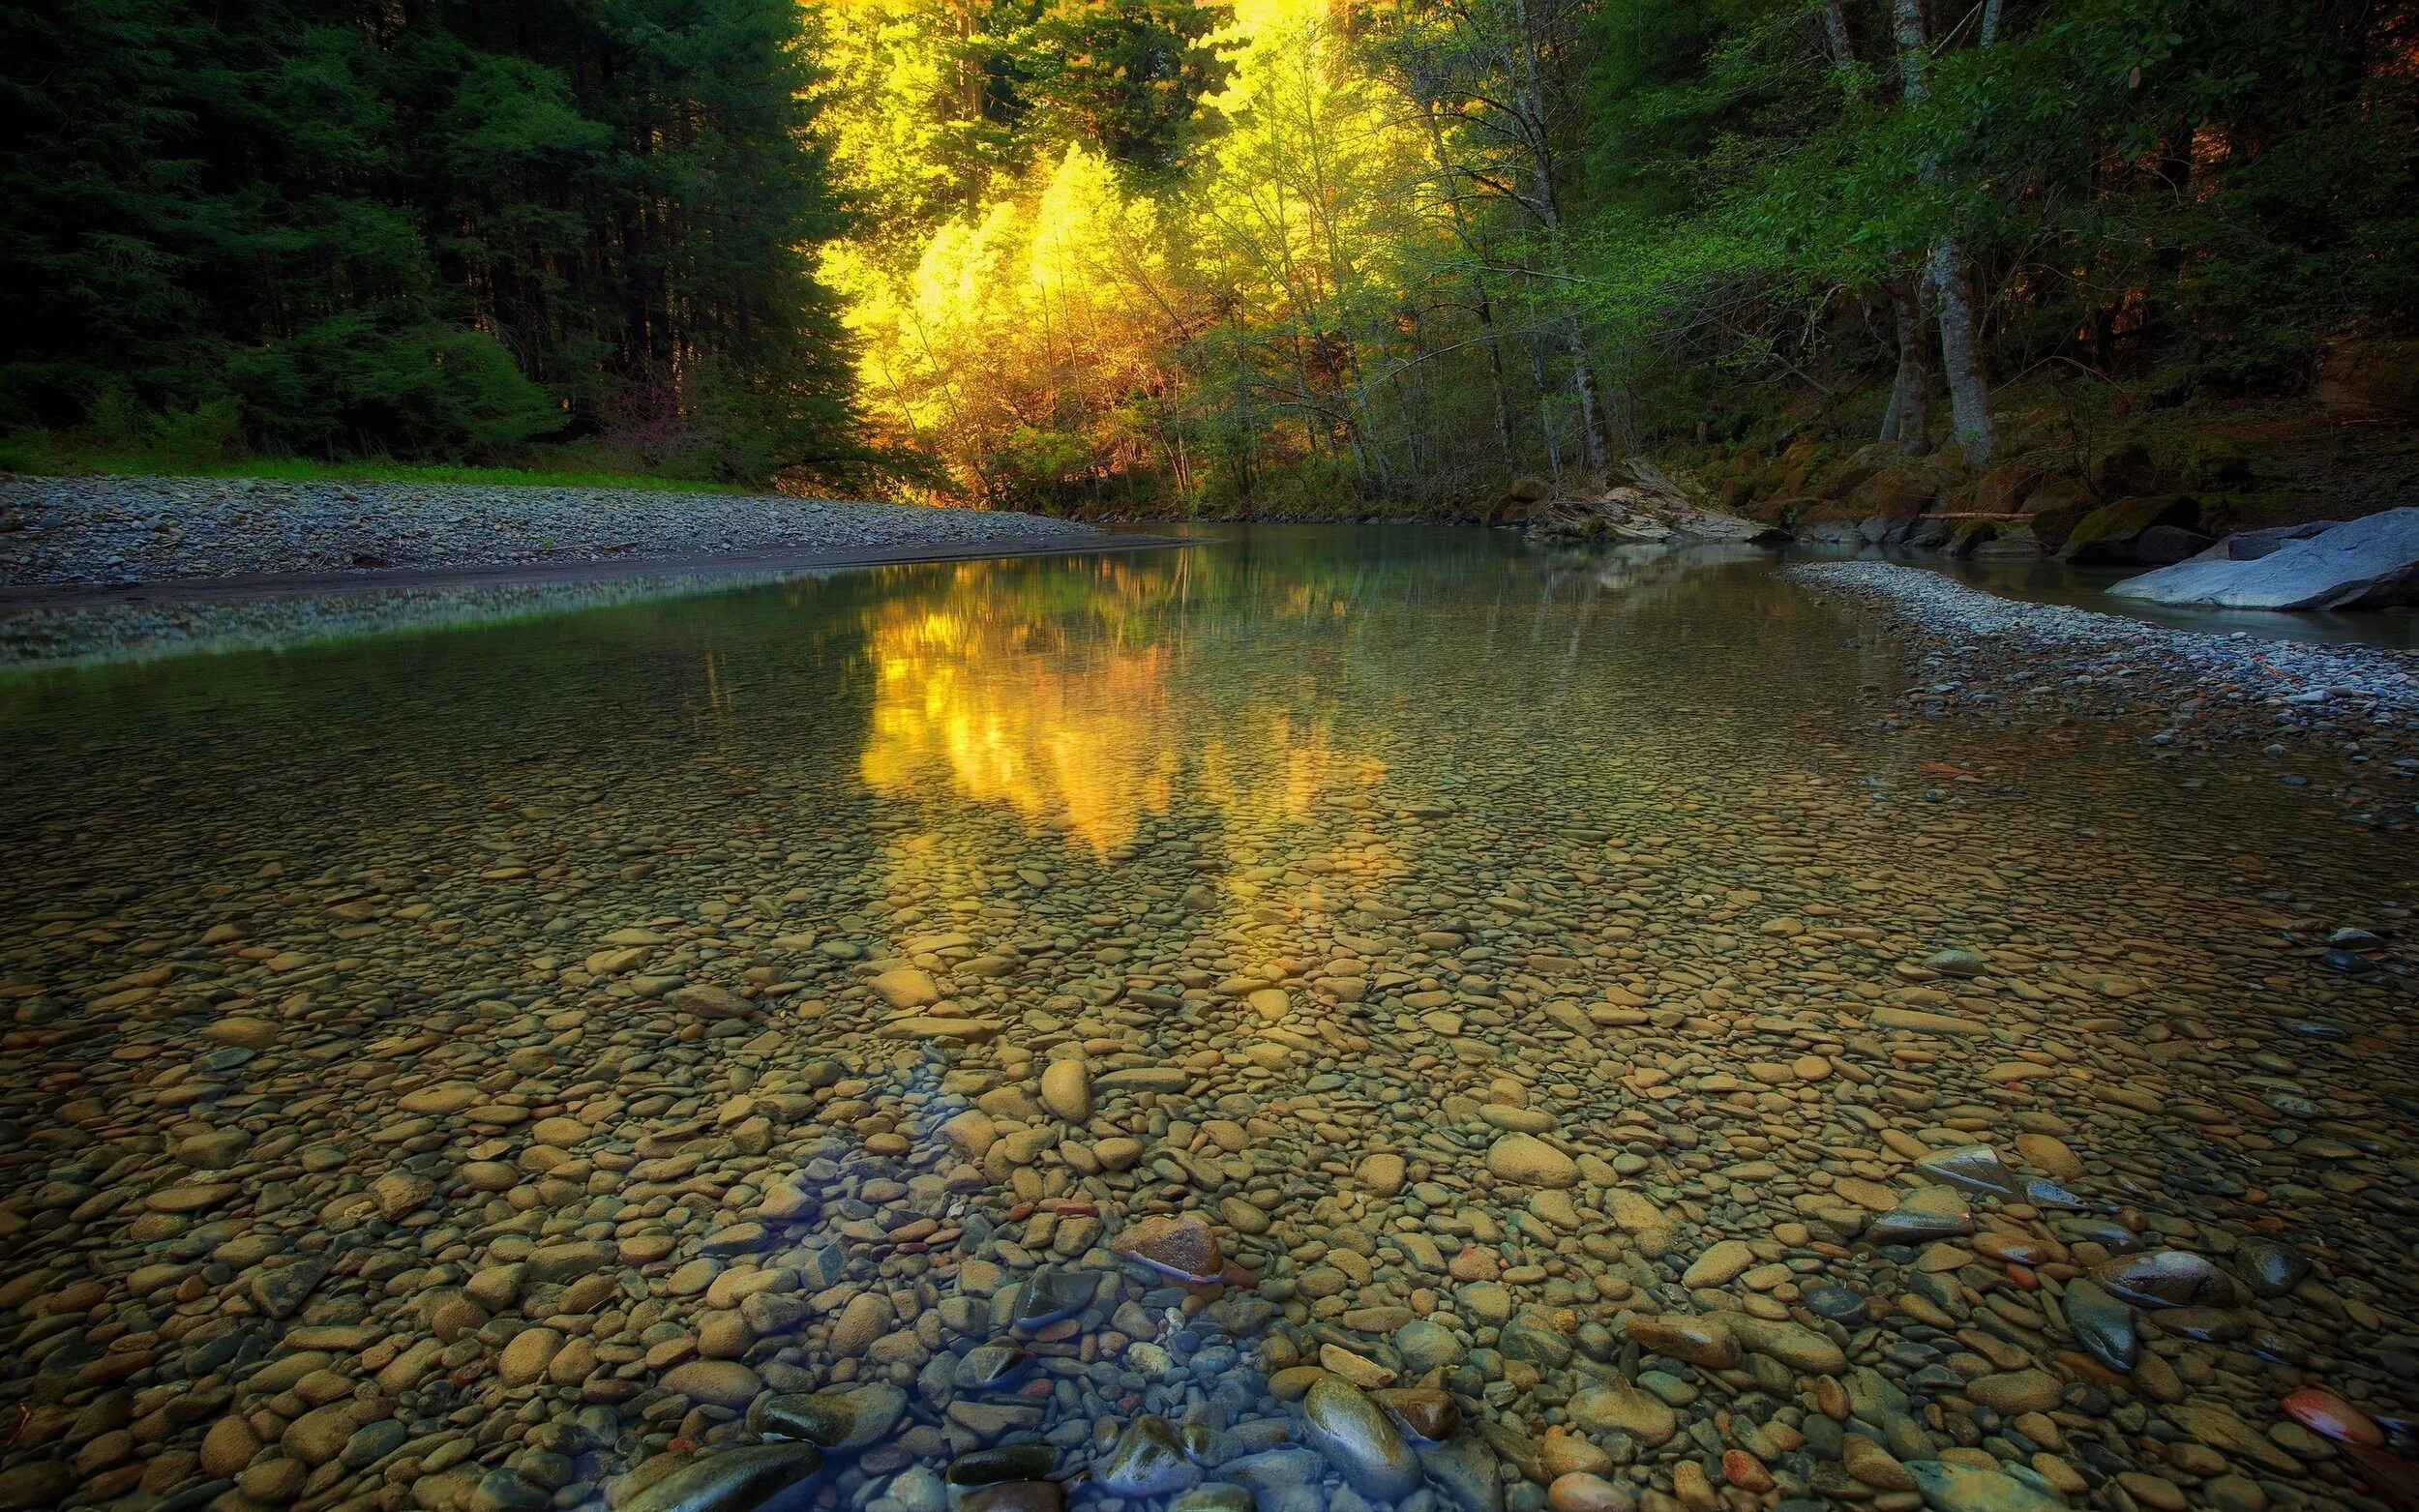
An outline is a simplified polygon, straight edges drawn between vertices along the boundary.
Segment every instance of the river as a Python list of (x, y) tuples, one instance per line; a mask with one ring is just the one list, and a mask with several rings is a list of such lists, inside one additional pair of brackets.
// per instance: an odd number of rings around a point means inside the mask
[(239, 1492), (244, 1505), (503, 1507), (741, 1505), (816, 1457), (739, 1445), (804, 1435), (827, 1443), (812, 1504), (893, 1512), (1182, 1505), (1189, 1512), (1532, 1512), (1861, 1501), (1878, 1508), (2336, 1505), (2402, 1462), (2318, 1438), (2294, 1419), (2406, 1432), (2419, 1353), (2410, 997), (2327, 936), (2407, 927), (2408, 838), (2351, 827), (2316, 793), (2089, 726), (1885, 720), (1902, 675), (1877, 637), (1752, 556), (1712, 563), (1541, 550), (1505, 533), (1338, 528), (1236, 531), (1185, 549), (877, 569), (507, 623), (28, 674), (0, 682), (7, 1048), (0, 1077), (2, 1404), (27, 1409), (0, 1463), (10, 1507)]

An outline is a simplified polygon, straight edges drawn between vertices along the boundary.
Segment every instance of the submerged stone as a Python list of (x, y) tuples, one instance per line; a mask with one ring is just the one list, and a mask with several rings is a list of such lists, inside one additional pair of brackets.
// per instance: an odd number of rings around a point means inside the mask
[(1362, 1495), (1390, 1501), (1407, 1495), (1419, 1483), (1419, 1464), (1383, 1408), (1365, 1393), (1341, 1379), (1329, 1376), (1315, 1382), (1302, 1400), (1306, 1439)]
[(2231, 1275), (2203, 1256), (2180, 1250), (2165, 1249), (2110, 1258), (2091, 1267), (2089, 1278), (2116, 1296), (2151, 1308), (2209, 1307), (2231, 1308), (2244, 1302), (2246, 1290)]
[(754, 1445), (707, 1451), (647, 1486), (615, 1512), (783, 1512), (811, 1500), (814, 1479), (822, 1463), (821, 1451), (809, 1443)]

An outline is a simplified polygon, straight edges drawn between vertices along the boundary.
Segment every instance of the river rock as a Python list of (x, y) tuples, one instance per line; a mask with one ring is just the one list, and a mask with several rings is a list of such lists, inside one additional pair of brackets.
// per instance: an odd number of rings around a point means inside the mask
[(1189, 1489), (1201, 1479), (1201, 1469), (1188, 1460), (1174, 1429), (1160, 1416), (1146, 1414), (1131, 1420), (1107, 1454), (1093, 1464), (1093, 1479), (1106, 1491), (1122, 1497), (1155, 1497)]
[(1712, 1246), (1690, 1264), (1682, 1277), (1682, 1285), (1690, 1290), (1721, 1287), (1755, 1263), (1754, 1252), (1743, 1240), (1722, 1240)]
[(700, 1454), (616, 1507), (615, 1512), (781, 1512), (804, 1504), (821, 1462), (821, 1451), (810, 1444), (765, 1444), (711, 1450)]
[(661, 1379), (665, 1388), (690, 1400), (734, 1410), (746, 1408), (762, 1389), (762, 1381), (753, 1370), (733, 1360), (694, 1360), (671, 1369)]
[(2241, 1239), (2231, 1257), (2232, 1266), (2256, 1297), (2271, 1298), (2287, 1294), (2311, 1273), (2312, 1260), (2298, 1250), (2276, 1240), (2254, 1236)]
[(1416, 1456), (1430, 1484), (1439, 1492), (1448, 1512), (1502, 1512), (1507, 1500), (1497, 1454), (1482, 1438), (1465, 1434), (1447, 1441), (1417, 1444)]
[(1531, 1134), (1513, 1133), (1502, 1136), (1487, 1149), (1486, 1166), (1498, 1178), (1513, 1184), (1557, 1189), (1570, 1189), (1579, 1183), (1579, 1171), (1572, 1159)]
[(884, 1382), (871, 1382), (809, 1394), (767, 1393), (757, 1398), (747, 1413), (749, 1431), (762, 1436), (802, 1439), (829, 1449), (855, 1450), (882, 1440), (905, 1414), (909, 1400), (904, 1390)]
[(1581, 1387), (1571, 1398), (1567, 1408), (1572, 1422), (1589, 1433), (1619, 1432), (1629, 1434), (1652, 1448), (1667, 1441), (1678, 1432), (1678, 1418), (1671, 1406), (1628, 1380), (1610, 1380)]
[(2114, 1295), (2148, 1308), (2232, 1308), (2246, 1300), (2246, 1290), (2232, 1276), (2205, 1257), (2186, 1251), (2164, 1249), (2113, 1257), (2091, 1267), (2090, 1279)]
[(1729, 1369), (1740, 1363), (1742, 1352), (1738, 1339), (1725, 1324), (1717, 1319), (1682, 1315), (1631, 1315), (1624, 1320), (1625, 1331), (1641, 1349), (1696, 1366), (1711, 1369)]
[(1209, 1222), (1197, 1212), (1176, 1216), (1152, 1215), (1131, 1226), (1117, 1238), (1116, 1249), (1167, 1275), (1189, 1282), (1205, 1283), (1217, 1279), (1225, 1264), (1222, 1249)]
[(2114, 596), (2162, 605), (2282, 610), (2334, 610), (2387, 608), (2419, 600), (2419, 506), (2383, 511), (2301, 539), (2282, 541), (2266, 553), (2248, 560), (2234, 559), (2224, 541), (2196, 557), (2114, 584), (2108, 591)]
[(2138, 1342), (2131, 1308), (2093, 1280), (2078, 1277), (2067, 1284), (2061, 1301), (2069, 1326), (2078, 1344), (2103, 1364), (2119, 1373), (2132, 1373), (2138, 1353)]
[(1306, 1439), (1362, 1495), (1389, 1501), (1406, 1496), (1419, 1484), (1419, 1465), (1382, 1408), (1359, 1388), (1330, 1375), (1312, 1385), (1302, 1401)]
[(941, 994), (937, 982), (929, 972), (913, 967), (898, 967), (881, 973), (868, 980), (866, 986), (892, 1009), (909, 1010), (929, 1006), (939, 1001)]
[(2067, 1501), (2046, 1480), (2028, 1467), (2005, 1465), (1990, 1469), (1959, 1462), (1918, 1460), (1904, 1463), (1906, 1471), (1914, 1478), (1927, 1507), (1934, 1512), (2063, 1512)]
[(1062, 1058), (1052, 1061), (1043, 1071), (1039, 1085), (1040, 1102), (1053, 1115), (1068, 1123), (1081, 1125), (1089, 1121), (1092, 1112), (1091, 1082), (1088, 1068), (1082, 1059)]
[(1895, 1209), (1867, 1224), (1864, 1237), (1877, 1245), (1917, 1245), (1973, 1234), (1976, 1225), (1966, 1199), (1959, 1191), (1947, 1185), (1923, 1188), (1905, 1197)]
[(1716, 1316), (1748, 1351), (1772, 1357), (1797, 1371), (1814, 1375), (1838, 1376), (1848, 1371), (1848, 1360), (1839, 1347), (1826, 1336), (1794, 1321), (1765, 1319), (1743, 1313), (1726, 1313)]

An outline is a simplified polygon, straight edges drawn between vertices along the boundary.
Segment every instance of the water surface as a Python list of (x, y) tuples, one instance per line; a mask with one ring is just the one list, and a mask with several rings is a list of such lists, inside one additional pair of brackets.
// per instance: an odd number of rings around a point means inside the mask
[(29, 676), (0, 684), (9, 1060), (0, 1088), (6, 1404), (27, 1408), (0, 1474), (18, 1506), (237, 1492), (257, 1505), (642, 1506), (651, 1477), (717, 1474), (740, 1444), (802, 1434), (835, 1443), (808, 1500), (889, 1512), (1100, 1506), (1477, 1509), (1849, 1500), (1903, 1509), (1926, 1485), (1971, 1505), (2339, 1505), (2392, 1473), (2285, 1417), (2286, 1395), (2321, 1381), (2402, 1434), (2414, 1376), (2412, 1018), (2403, 978), (2319, 961), (2332, 930), (2389, 965), (2413, 877), (2408, 846), (2268, 774), (2085, 728), (1882, 723), (1900, 672), (1867, 627), (1796, 590), (1763, 559), (1547, 553), (1500, 532), (1294, 529), (1233, 532), (1188, 550), (880, 570), (504, 625)]

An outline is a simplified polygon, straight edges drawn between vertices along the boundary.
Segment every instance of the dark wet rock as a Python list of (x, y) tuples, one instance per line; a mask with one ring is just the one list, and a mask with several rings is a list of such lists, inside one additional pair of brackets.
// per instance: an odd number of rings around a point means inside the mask
[(1447, 1328), (1426, 1319), (1417, 1319), (1396, 1330), (1392, 1343), (1407, 1372), (1417, 1375), (1433, 1368), (1448, 1368), (1461, 1362), (1464, 1350), (1461, 1345)]
[(856, 1449), (876, 1443), (887, 1436), (907, 1409), (907, 1394), (898, 1387), (878, 1382), (810, 1394), (768, 1394), (758, 1397), (748, 1409), (748, 1429), (762, 1436), (803, 1439), (832, 1449)]
[(324, 1259), (308, 1258), (272, 1269), (264, 1269), (254, 1274), (251, 1288), (254, 1299), (268, 1317), (281, 1320), (296, 1313), (332, 1271), (332, 1261)]
[(1055, 1482), (1034, 1480), (995, 1483), (968, 1493), (958, 1502), (959, 1512), (1063, 1512), (1065, 1505), (1065, 1488)]
[(77, 1484), (78, 1478), (75, 1468), (67, 1464), (54, 1461), (27, 1461), (0, 1470), (0, 1508), (8, 1512), (30, 1512), (58, 1505)]
[(1072, 1316), (1090, 1305), (1097, 1290), (1099, 1278), (1095, 1273), (1047, 1268), (1036, 1272), (1023, 1285), (1013, 1314), (1016, 1324), (1034, 1330)]
[(2069, 1243), (2085, 1242), (2094, 1243), (2114, 1254), (2128, 1253), (2140, 1249), (2143, 1243), (2142, 1236), (2115, 1219), (2095, 1216), (2059, 1219), (2053, 1226), (2053, 1231)]
[(2203, 1256), (2185, 1251), (2165, 1249), (2110, 1258), (2091, 1267), (2090, 1278), (2118, 1297), (2151, 1308), (2205, 1307), (2225, 1308), (2242, 1304), (2246, 1290), (2230, 1274)]
[(949, 1484), (962, 1487), (986, 1486), (1008, 1481), (1036, 1481), (1045, 1479), (1056, 1466), (1057, 1450), (1048, 1444), (1029, 1442), (998, 1445), (962, 1454), (951, 1462), (944, 1475)]
[(1960, 1463), (1932, 1460), (1906, 1461), (1905, 1468), (1915, 1480), (1926, 1506), (1934, 1512), (2064, 1512), (2066, 1499), (2028, 1467), (2005, 1466), (1987, 1469)]
[(1497, 1456), (1486, 1440), (1471, 1434), (1445, 1442), (1420, 1444), (1416, 1449), (1419, 1464), (1433, 1487), (1454, 1512), (1504, 1512), (1505, 1495)]
[(2231, 1259), (2235, 1270), (2257, 1297), (2270, 1298), (2286, 1294), (2311, 1273), (2312, 1263), (2308, 1257), (2286, 1244), (2261, 1237), (2250, 1237), (2239, 1241)]
[(952, 1382), (961, 1390), (974, 1391), (1005, 1388), (1023, 1374), (1030, 1358), (1026, 1350), (1012, 1344), (992, 1342), (977, 1346), (959, 1358), (951, 1377)]
[(2076, 1208), (2087, 1205), (2057, 1184), (2045, 1178), (2023, 1176), (2008, 1168), (1989, 1144), (1975, 1144), (1931, 1153), (1916, 1161), (1918, 1169), (1940, 1180), (1969, 1193), (2011, 1201), (2028, 1201), (2037, 1205)]
[(1972, 951), (1959, 948), (1949, 948), (1936, 953), (1925, 962), (1926, 967), (1942, 975), (1964, 978), (1981, 976), (1987, 968), (1982, 958)]
[(1548, 1370), (1558, 1370), (1568, 1365), (1574, 1351), (1571, 1339), (1548, 1319), (1525, 1311), (1505, 1323), (1499, 1332), (1497, 1349), (1508, 1359), (1530, 1362)]
[(2319, 958), (2319, 964), (2330, 970), (2348, 975), (2364, 974), (2377, 969), (2372, 962), (2348, 950), (2339, 949), (2328, 949)]
[(771, 1512), (805, 1503), (812, 1494), (812, 1482), (822, 1462), (821, 1451), (811, 1444), (766, 1444), (706, 1451), (642, 1490), (615, 1512)]
[(1968, 1203), (1958, 1190), (1948, 1186), (1933, 1186), (1909, 1194), (1896, 1208), (1874, 1219), (1867, 1228), (1864, 1236), (1875, 1245), (1916, 1245), (1939, 1239), (1971, 1235), (1976, 1228)]
[(1846, 1323), (1862, 1322), (1867, 1317), (1867, 1298), (1834, 1281), (1820, 1280), (1802, 1288), (1803, 1298), (1809, 1310), (1824, 1318)]
[(1366, 1394), (1339, 1377), (1326, 1376), (1313, 1384), (1301, 1403), (1305, 1420), (1304, 1438), (1361, 1494), (1389, 1501), (1409, 1494), (1419, 1483), (1419, 1465), (1386, 1412)]
[(2088, 1278), (2076, 1278), (2067, 1284), (2061, 1302), (2071, 1329), (2079, 1345), (2098, 1361), (2118, 1373), (2131, 1373), (2138, 1353), (2138, 1342), (2130, 1306)]
[(2241, 1315), (2225, 1309), (2205, 1307), (2178, 1307), (2160, 1311), (2157, 1319), (2160, 1330), (2165, 1334), (2207, 1342), (2234, 1342), (2244, 1339), (2250, 1331), (2250, 1324)]
[[(533, 1485), (509, 1468), (497, 1468), (481, 1477), (470, 1497), (470, 1505), (478, 1512), (532, 1512), (552, 1504), (552, 1497), (546, 1489)], [(721, 1506), (745, 1505), (743, 1501), (717, 1502), (717, 1512)]]
[(1189, 1489), (1200, 1480), (1201, 1468), (1189, 1462), (1174, 1429), (1162, 1417), (1147, 1414), (1131, 1420), (1108, 1453), (1093, 1463), (1092, 1477), (1104, 1490), (1122, 1497), (1153, 1497)]

